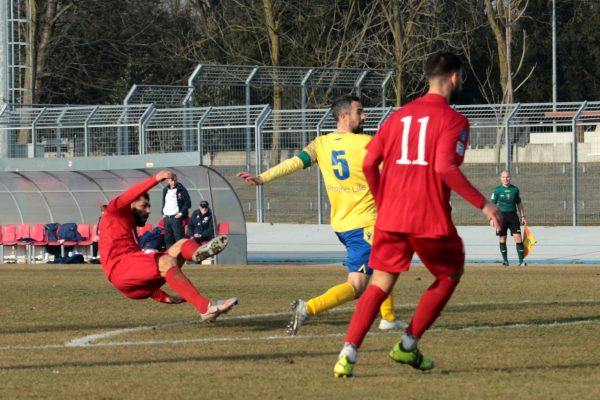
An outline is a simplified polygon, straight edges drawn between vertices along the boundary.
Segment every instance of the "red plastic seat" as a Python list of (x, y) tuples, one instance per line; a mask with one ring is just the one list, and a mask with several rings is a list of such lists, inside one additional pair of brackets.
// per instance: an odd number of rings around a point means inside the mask
[(226, 235), (230, 234), (230, 227), (229, 222), (224, 221), (217, 224), (217, 234), (220, 235)]
[(93, 252), (91, 247), (94, 241), (95, 231), (90, 231), (90, 223), (82, 223), (78, 225), (77, 230), (84, 240), (77, 242), (76, 247), (85, 247), (86, 249), (85, 253), (89, 256)]
[(16, 234), (17, 240), (16, 244), (17, 248), (22, 247), (25, 252), (25, 259), (26, 263), (30, 263), (31, 246), (32, 242), (30, 234), (30, 224), (19, 224)]
[(11, 247), (14, 255), (15, 248), (17, 241), (17, 233), (15, 224), (6, 224), (3, 231), (2, 252), (2, 263), (4, 263), (4, 247), (9, 246)]
[[(17, 241), (17, 245), (26, 245), (30, 243), (31, 243), (30, 230), (30, 225), (28, 224), (20, 224), (17, 229), (16, 233)], [(23, 240), (26, 239), (28, 240)]]
[(83, 246), (88, 246), (92, 244), (93, 240), (93, 238), (90, 229), (90, 224), (88, 223), (80, 223), (82, 224), (78, 224), (77, 230), (83, 239), (82, 241), (77, 242), (78, 245)]
[(45, 247), (48, 243), (48, 242), (45, 230), (45, 224), (35, 224), (31, 227), (30, 236), (33, 241), (31, 244), (32, 248), (32, 261), (35, 262), (36, 250), (39, 247)]

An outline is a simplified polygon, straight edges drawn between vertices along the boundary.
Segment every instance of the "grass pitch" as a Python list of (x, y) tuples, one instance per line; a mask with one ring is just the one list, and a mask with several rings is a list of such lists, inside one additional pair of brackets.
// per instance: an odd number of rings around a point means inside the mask
[[(285, 336), (290, 300), (315, 296), (345, 278), (345, 269), (335, 265), (186, 266), (186, 272), (204, 294), (215, 297), (238, 295), (241, 303), (231, 312), (212, 324), (202, 324), (191, 305), (161, 305), (150, 300), (136, 301), (126, 299), (109, 285), (98, 266), (1, 265), (2, 301), (0, 308), (0, 398), (5, 399), (132, 399), (259, 399), (367, 399), (371, 398), (446, 399), (595, 399), (600, 397), (600, 266), (534, 266), (526, 268), (470, 265), (447, 309), (421, 342), (423, 352), (436, 361), (436, 369), (426, 374), (392, 362), (386, 355), (400, 333), (381, 333), (375, 325), (363, 344), (353, 379), (334, 379), (332, 369), (344, 337), (354, 302), (311, 319), (294, 338)], [(416, 265), (411, 272), (402, 275), (395, 289), (396, 312), (401, 319), (409, 319), (421, 293), (433, 280), (423, 267)]]

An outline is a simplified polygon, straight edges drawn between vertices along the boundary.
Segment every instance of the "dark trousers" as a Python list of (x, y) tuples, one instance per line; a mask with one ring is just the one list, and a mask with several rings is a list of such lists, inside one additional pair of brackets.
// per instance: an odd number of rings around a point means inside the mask
[(180, 239), (185, 238), (184, 229), (182, 225), (183, 217), (177, 218), (173, 216), (165, 216), (164, 220), (165, 238), (165, 243), (167, 249)]

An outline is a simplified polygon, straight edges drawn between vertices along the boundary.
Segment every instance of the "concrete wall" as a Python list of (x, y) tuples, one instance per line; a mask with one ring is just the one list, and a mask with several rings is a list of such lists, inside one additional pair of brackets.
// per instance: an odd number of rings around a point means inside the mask
[[(248, 251), (249, 262), (278, 262), (282, 261), (305, 262), (342, 262), (346, 251), (328, 225), (261, 224), (247, 223)], [(600, 263), (600, 227), (530, 227), (538, 242), (533, 251), (527, 259), (527, 263)], [(458, 228), (465, 245), (467, 262), (479, 262), (483, 263), (500, 262), (501, 258), (496, 237), (493, 228), (484, 226)], [(508, 242), (509, 259), (513, 265), (517, 257), (513, 239), (509, 237)]]

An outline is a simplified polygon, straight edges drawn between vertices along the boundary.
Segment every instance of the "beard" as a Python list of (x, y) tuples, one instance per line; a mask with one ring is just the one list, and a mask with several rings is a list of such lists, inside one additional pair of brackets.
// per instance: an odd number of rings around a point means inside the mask
[(359, 125), (351, 130), (352, 133), (357, 134), (363, 133), (363, 125), (361, 125), (363, 124)]
[(135, 208), (132, 208), (132, 212), (135, 225), (139, 227), (144, 227), (148, 218), (148, 214), (146, 214), (142, 212)]

